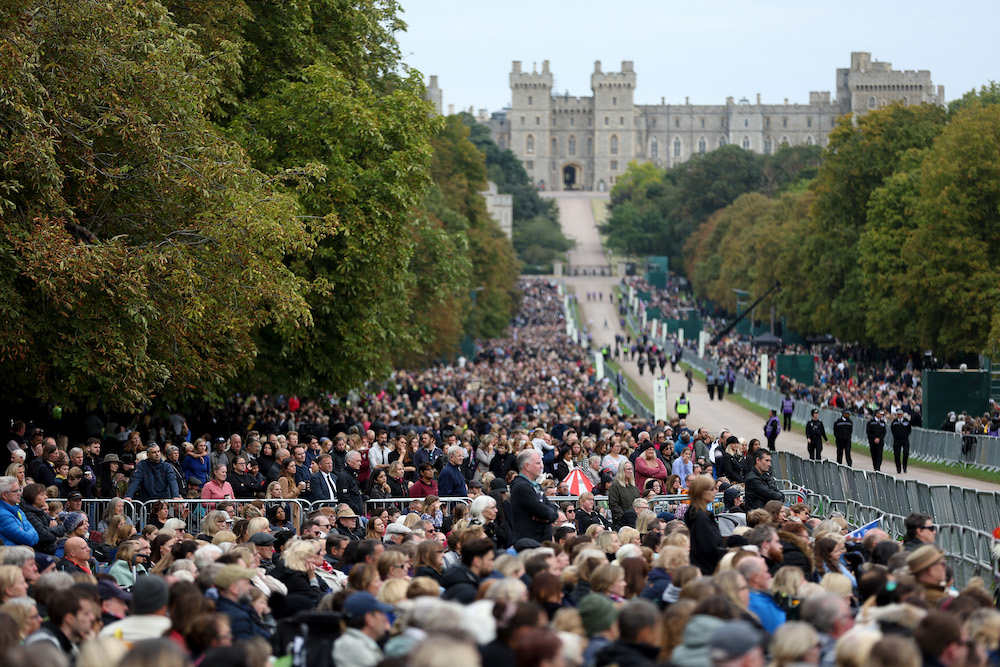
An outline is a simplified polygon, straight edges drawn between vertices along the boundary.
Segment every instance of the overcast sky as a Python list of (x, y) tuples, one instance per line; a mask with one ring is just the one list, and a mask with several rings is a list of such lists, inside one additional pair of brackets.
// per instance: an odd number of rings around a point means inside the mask
[(603, 72), (620, 71), (621, 60), (632, 60), (637, 74), (636, 103), (672, 103), (723, 104), (727, 96), (752, 100), (761, 92), (763, 103), (808, 103), (809, 91), (835, 91), (835, 69), (849, 66), (851, 51), (868, 51), (875, 60), (887, 61), (900, 70), (930, 70), (935, 85), (943, 85), (949, 101), (992, 80), (1000, 80), (1000, 43), (996, 36), (1000, 7), (998, 0), (981, 0), (953, 2), (858, 0), (726, 0), (677, 2), (673, 0), (506, 0), (500, 3), (477, 0), (401, 0), (408, 32), (398, 35), (404, 62), (427, 75), (437, 74), (446, 107), (498, 110), (510, 104), (509, 76), (512, 60), (521, 60), (523, 69), (530, 72), (533, 63), (549, 59), (556, 92), (579, 96), (591, 96), (590, 79), (595, 60), (602, 60)]

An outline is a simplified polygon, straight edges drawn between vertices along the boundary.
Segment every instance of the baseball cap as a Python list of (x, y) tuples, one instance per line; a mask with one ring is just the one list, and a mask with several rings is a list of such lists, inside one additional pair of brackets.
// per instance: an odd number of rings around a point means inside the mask
[(67, 499), (70, 500), (79, 500), (83, 498), (82, 494), (79, 492), (72, 492), (68, 494)]
[(394, 612), (394, 607), (378, 601), (374, 596), (367, 592), (355, 592), (346, 599), (343, 609), (344, 616), (348, 619), (354, 619), (359, 618), (373, 611), (380, 611), (387, 614)]
[(132, 601), (132, 594), (122, 589), (113, 581), (106, 579), (100, 579), (97, 584), (97, 589), (100, 599), (103, 601), (115, 598), (122, 600), (127, 603)]

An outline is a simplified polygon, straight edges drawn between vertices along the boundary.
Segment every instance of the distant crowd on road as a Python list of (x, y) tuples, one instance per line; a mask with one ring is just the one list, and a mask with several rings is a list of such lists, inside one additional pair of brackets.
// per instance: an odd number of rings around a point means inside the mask
[(598, 381), (587, 352), (567, 339), (558, 287), (543, 280), (524, 280), (524, 300), (507, 337), (491, 341), (465, 363), (396, 374), (382, 389), (347, 398), (235, 397), (219, 410), (205, 406), (160, 417), (91, 414), (82, 440), (16, 423), (3, 450), (9, 459), (0, 492), (0, 664), (32, 666), (151, 667), (301, 665), (384, 666), (716, 665), (984, 665), (1000, 659), (1000, 614), (981, 585), (958, 591), (931, 516), (913, 512), (902, 544), (878, 528), (855, 534), (847, 521), (786, 497), (771, 470), (771, 453), (758, 439), (739, 437), (720, 424), (637, 420), (623, 415), (606, 381)]

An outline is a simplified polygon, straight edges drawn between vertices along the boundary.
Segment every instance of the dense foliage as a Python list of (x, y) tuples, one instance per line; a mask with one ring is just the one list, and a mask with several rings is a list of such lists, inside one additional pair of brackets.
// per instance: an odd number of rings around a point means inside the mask
[[(422, 77), (402, 64), (394, 35), (404, 27), (395, 0), (304, 0), (297, 2), (190, 0), (35, 1), (29, 4), (0, 0), (0, 251), (0, 308), (7, 325), (0, 332), (0, 366), (6, 379), (0, 399), (130, 408), (155, 400), (216, 399), (238, 382), (243, 389), (343, 391), (386, 376), (397, 362), (415, 363), (452, 353), (465, 332), (495, 334), (516, 306), (514, 251), (482, 208), (477, 192), (485, 187), (485, 165), (461, 123), (445, 123), (423, 99)], [(474, 313), (469, 292), (478, 287), (479, 300)]]
[[(713, 213), (686, 239), (683, 262), (697, 294), (732, 308), (734, 287), (760, 294), (777, 279), (784, 289), (771, 300), (794, 330), (806, 334), (831, 333), (844, 341), (869, 343), (885, 349), (930, 349), (944, 357), (967, 353), (1000, 354), (1000, 156), (1000, 100), (995, 83), (964, 95), (948, 111), (936, 106), (888, 106), (855, 119), (845, 118), (832, 133), (820, 167), (807, 187), (793, 186), (775, 196), (763, 191), (745, 193)], [(648, 165), (630, 170), (631, 191), (669, 189), (656, 182)], [(618, 206), (638, 206), (628, 199)]]

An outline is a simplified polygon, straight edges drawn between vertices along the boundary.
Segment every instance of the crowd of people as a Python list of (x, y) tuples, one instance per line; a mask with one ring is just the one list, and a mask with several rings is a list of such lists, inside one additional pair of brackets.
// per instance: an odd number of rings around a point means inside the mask
[(605, 381), (597, 381), (587, 353), (567, 339), (558, 287), (543, 280), (524, 280), (522, 305), (506, 338), (490, 341), (476, 357), (458, 365), (397, 374), (383, 389), (344, 400), (241, 396), (220, 410), (137, 419), (94, 414), (89, 438), (78, 443), (16, 424), (5, 449), (10, 461), (0, 491), (0, 665), (97, 667), (319, 665), (633, 666), (838, 665), (1000, 665), (1000, 614), (980, 581), (957, 591), (931, 516), (914, 512), (902, 543), (876, 527), (862, 534), (839, 516), (816, 516), (816, 509), (785, 495), (772, 474), (769, 450), (717, 424), (688, 424), (686, 419), (640, 423), (623, 415)]
[[(991, 405), (991, 409), (980, 416), (952, 412), (942, 425), (923, 423), (921, 411), (922, 401), (921, 372), (923, 359), (830, 341), (810, 346), (791, 344), (783, 346), (782, 353), (813, 356), (816, 382), (804, 383), (784, 375), (777, 375), (775, 360), (771, 359), (768, 371), (768, 383), (793, 401), (828, 407), (870, 417), (881, 409), (892, 415), (905, 413), (913, 427), (939, 428), (946, 431), (970, 434), (1000, 435), (1000, 406)], [(760, 351), (733, 332), (714, 345), (706, 347), (705, 356), (724, 370), (708, 383), (710, 396), (727, 387), (731, 393), (735, 376), (742, 376), (755, 383), (760, 379)], [(678, 283), (672, 281), (664, 288), (655, 288), (640, 277), (627, 277), (622, 280), (622, 294), (630, 288), (650, 294), (650, 300), (641, 306), (658, 308), (663, 319), (683, 318), (690, 311), (697, 312), (707, 332), (720, 331), (729, 320), (700, 306)], [(629, 342), (641, 351), (653, 345), (647, 336), (645, 341)], [(688, 336), (686, 353), (694, 352), (696, 340)]]

